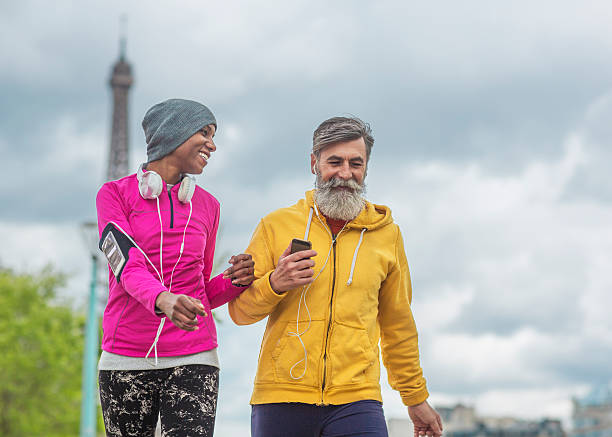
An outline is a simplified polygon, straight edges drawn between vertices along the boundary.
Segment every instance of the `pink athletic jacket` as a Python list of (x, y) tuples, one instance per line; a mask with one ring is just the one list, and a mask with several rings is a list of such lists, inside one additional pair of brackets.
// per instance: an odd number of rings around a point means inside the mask
[[(179, 183), (168, 192), (165, 186), (158, 199), (163, 227), (163, 274), (164, 284), (160, 282), (158, 275), (139, 250), (133, 247), (129, 251), (129, 257), (118, 282), (109, 267), (109, 300), (104, 312), (102, 350), (126, 356), (144, 357), (154, 341), (160, 321), (162, 316), (155, 313), (155, 300), (160, 293), (169, 289), (172, 271), (178, 259), (182, 239), (190, 208), (188, 203), (184, 204), (178, 200)], [(207, 312), (207, 317), (198, 316), (199, 330), (190, 332), (179, 329), (170, 320), (166, 321), (157, 344), (157, 356), (174, 356), (185, 355), (209, 350), (217, 346), (216, 331), (211, 309), (226, 303), (241, 293), (244, 288), (233, 286), (229, 279), (223, 279), (221, 275), (210, 278), (214, 255), (216, 237), (219, 221), (219, 202), (198, 185), (192, 198), (193, 211), (186, 231), (184, 251), (172, 277), (171, 293), (188, 295), (201, 300)], [(145, 200), (139, 193), (137, 176), (133, 174), (118, 180), (105, 183), (100, 189), (96, 199), (99, 235), (109, 222), (114, 222), (130, 235), (160, 271), (160, 223), (156, 200)]]

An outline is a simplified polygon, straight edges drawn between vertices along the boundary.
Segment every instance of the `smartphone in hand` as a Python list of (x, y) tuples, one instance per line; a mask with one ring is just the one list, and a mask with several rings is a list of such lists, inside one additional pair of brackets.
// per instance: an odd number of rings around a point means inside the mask
[(294, 238), (291, 243), (290, 253), (292, 254), (298, 252), (302, 251), (309, 250), (312, 248), (312, 243), (309, 241)]

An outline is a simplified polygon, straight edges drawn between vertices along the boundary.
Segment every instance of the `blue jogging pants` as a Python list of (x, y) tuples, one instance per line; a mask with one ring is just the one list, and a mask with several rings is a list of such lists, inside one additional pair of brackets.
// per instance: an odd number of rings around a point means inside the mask
[(298, 403), (278, 403), (253, 405), (251, 419), (251, 437), (389, 437), (381, 402), (373, 400), (364, 400), (347, 404), (319, 406), (310, 404)]

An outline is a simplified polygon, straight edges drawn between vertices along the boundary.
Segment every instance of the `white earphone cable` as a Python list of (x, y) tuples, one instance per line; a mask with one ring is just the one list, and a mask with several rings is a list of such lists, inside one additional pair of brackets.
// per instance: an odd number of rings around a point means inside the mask
[[(304, 350), (304, 358), (294, 363), (290, 369), (290, 377), (296, 380), (300, 379), (305, 375), (307, 368), (307, 351), (302, 339), (300, 338), (309, 330), (312, 321), (310, 312), (306, 300), (306, 295), (312, 284), (324, 270), (328, 262), (333, 245), (330, 245), (330, 248), (323, 266), (317, 275), (308, 286), (303, 286), (298, 305), (296, 321), (296, 332), (289, 331), (287, 334), (298, 338)], [(300, 317), (302, 301), (308, 315), (308, 323), (306, 329), (302, 332), (300, 332)], [(294, 368), (302, 362), (304, 362), (304, 369), (300, 376), (293, 376), (293, 370)]]
[(162, 251), (163, 245), (163, 227), (160, 208), (159, 201), (159, 197), (160, 196), (156, 197), (157, 209), (160, 226), (160, 252), (159, 250), (160, 256), (160, 267), (162, 284), (164, 283), (163, 272), (163, 264), (162, 259), (163, 255)]
[(113, 224), (118, 230), (122, 232), (127, 239), (133, 244), (135, 248), (139, 250), (152, 267), (156, 273), (159, 279), (163, 284), (162, 277), (152, 261), (149, 258), (146, 254), (131, 237), (124, 229), (115, 222), (113, 221), (109, 221), (109, 223)]
[(191, 201), (189, 201), (190, 210), (189, 213), (187, 221), (183, 232), (182, 240), (179, 253), (179, 256), (172, 270), (171, 275), (169, 287), (169, 291), (170, 291), (172, 287), (173, 277), (174, 272), (182, 256), (183, 251), (184, 249), (185, 237), (187, 228), (192, 214), (192, 210), (193, 210)]
[(148, 360), (148, 358), (152, 350), (154, 349), (155, 360), (155, 364), (151, 365), (155, 367), (158, 365), (157, 344), (162, 331), (165, 324), (166, 317), (163, 317), (160, 321), (156, 335), (153, 343), (145, 356), (145, 360)]
[[(138, 249), (153, 268), (157, 275), (161, 283), (163, 284), (163, 280), (162, 276), (155, 266), (154, 264), (146, 254), (125, 230), (115, 222), (110, 221), (118, 230), (122, 232), (125, 237)], [(155, 362), (154, 366), (157, 366), (158, 362), (156, 345), (159, 337), (164, 326), (166, 317), (163, 317), (160, 321), (155, 339), (153, 343), (145, 356), (147, 360), (152, 350), (155, 349)]]
[[(157, 269), (154, 264), (146, 254), (122, 227), (112, 221), (110, 222), (125, 235), (132, 244), (138, 249), (153, 268), (162, 284), (165, 285), (163, 273), (163, 261), (162, 257), (163, 241), (163, 226), (158, 196), (156, 199), (158, 216), (160, 225), (160, 270)], [(184, 229), (178, 258), (171, 272), (170, 283), (167, 291), (171, 293), (174, 272), (182, 256), (184, 249), (184, 244), (186, 235), (186, 231), (192, 215), (193, 209), (191, 200), (189, 200), (190, 209), (187, 221)], [(160, 321), (156, 335), (152, 344), (144, 358), (147, 359), (152, 351), (154, 351), (155, 359), (154, 367), (158, 365), (157, 344), (165, 323), (166, 317), (163, 317)], [(210, 330), (207, 325), (208, 330), (211, 335)]]
[[(182, 256), (186, 232), (192, 213), (193, 209), (191, 200), (189, 200), (190, 211), (188, 217), (184, 230), (178, 258), (171, 272), (170, 283), (168, 288), (168, 292), (171, 293), (174, 272)], [(158, 363), (157, 344), (167, 317), (163, 317), (160, 322), (155, 338), (150, 348), (145, 357), (146, 360), (154, 348), (155, 354), (155, 367)], [(159, 204), (159, 198), (156, 198), (157, 202), (158, 215), (160, 223), (160, 267), (162, 271), (162, 284), (164, 284), (163, 276), (162, 255), (163, 228)]]
[[(335, 237), (321, 219), (315, 202), (314, 208), (318, 219), (323, 227), (328, 233), (332, 241), (329, 248), (326, 258), (322, 267), (313, 280), (308, 286), (303, 286), (298, 305), (296, 321), (296, 328), (295, 332), (289, 331), (287, 335), (297, 337), (301, 344), (304, 351), (304, 358), (293, 364), (289, 371), (291, 379), (299, 380), (305, 375), (307, 368), (307, 350), (301, 336), (305, 334), (309, 329), (312, 321), (310, 312), (306, 300), (306, 296), (308, 291), (314, 282), (321, 274), (327, 266), (334, 244), (339, 236), (346, 226), (347, 223), (344, 225)], [(306, 329), (301, 333), (299, 326), (302, 301), (308, 315), (308, 323)], [(304, 240), (307, 240), (313, 215), (313, 210), (311, 207), (310, 211)], [(304, 361), (304, 368), (302, 373), (297, 377), (293, 375), (294, 368)]]

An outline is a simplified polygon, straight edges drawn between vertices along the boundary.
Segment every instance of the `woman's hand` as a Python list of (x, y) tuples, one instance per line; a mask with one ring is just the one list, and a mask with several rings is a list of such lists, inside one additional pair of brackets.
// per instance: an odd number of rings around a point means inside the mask
[(197, 315), (204, 317), (208, 316), (200, 300), (194, 298), (183, 294), (173, 294), (166, 291), (159, 294), (156, 300), (156, 308), (159, 308), (172, 322), (175, 325), (181, 329), (188, 331), (194, 331), (198, 329)]
[(232, 284), (236, 286), (243, 286), (245, 287), (251, 284), (255, 278), (254, 275), (254, 262), (250, 254), (239, 254), (231, 257), (228, 262), (233, 265), (223, 272), (223, 278), (231, 278)]

